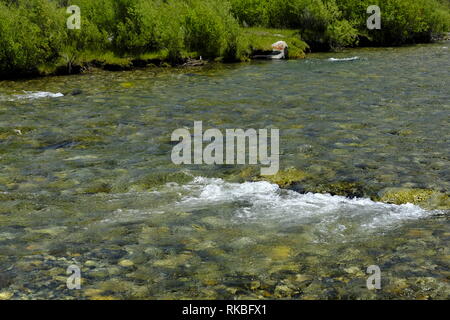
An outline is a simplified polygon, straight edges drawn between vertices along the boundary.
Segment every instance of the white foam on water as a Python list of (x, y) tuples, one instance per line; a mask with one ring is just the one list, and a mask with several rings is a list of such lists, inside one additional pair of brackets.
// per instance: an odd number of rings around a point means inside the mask
[(43, 91), (34, 92), (30, 91), (24, 91), (24, 94), (13, 95), (14, 99), (9, 99), (9, 101), (20, 100), (25, 100), (23, 99), (31, 100), (45, 98), (55, 98), (62, 97), (65, 95), (63, 94), (58, 92), (58, 93), (47, 92)]
[(280, 189), (277, 185), (262, 181), (258, 182), (230, 183), (220, 179), (197, 177), (192, 183), (182, 186), (188, 192), (176, 205), (185, 210), (194, 210), (204, 208), (213, 208), (218, 205), (225, 204), (237, 203), (234, 214), (236, 222), (243, 223), (273, 223), (286, 225), (299, 224), (315, 224), (325, 231), (331, 224), (334, 231), (342, 231), (348, 228), (357, 228), (367, 230), (399, 226), (402, 222), (424, 218), (439, 213), (435, 211), (428, 211), (412, 204), (396, 205), (377, 202), (364, 198), (349, 199), (345, 197), (326, 194), (300, 194), (293, 191)]
[(353, 61), (361, 59), (357, 56), (353, 57), (345, 58), (329, 58), (328, 61), (336, 62)]

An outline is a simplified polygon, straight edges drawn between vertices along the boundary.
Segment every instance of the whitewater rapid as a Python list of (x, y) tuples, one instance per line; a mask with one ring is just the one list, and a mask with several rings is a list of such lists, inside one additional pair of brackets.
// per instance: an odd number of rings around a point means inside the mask
[(46, 98), (57, 98), (62, 97), (65, 95), (59, 92), (55, 93), (43, 91), (25, 91), (21, 94), (16, 94), (5, 96), (0, 96), (0, 100), (12, 101), (21, 100), (32, 100)]
[(236, 204), (233, 221), (240, 223), (268, 223), (282, 225), (315, 224), (322, 226), (326, 229), (330, 226), (337, 231), (352, 228), (368, 231), (372, 230), (387, 229), (401, 225), (403, 222), (425, 218), (436, 214), (439, 212), (422, 209), (418, 206), (411, 204), (396, 205), (376, 202), (366, 198), (356, 198), (352, 199), (340, 196), (313, 193), (301, 194), (294, 191), (281, 189), (275, 184), (263, 181), (239, 183), (230, 183), (221, 179), (197, 177), (191, 183), (178, 187), (184, 190), (184, 197), (175, 205), (181, 209), (189, 211), (200, 209), (219, 207), (225, 205)]

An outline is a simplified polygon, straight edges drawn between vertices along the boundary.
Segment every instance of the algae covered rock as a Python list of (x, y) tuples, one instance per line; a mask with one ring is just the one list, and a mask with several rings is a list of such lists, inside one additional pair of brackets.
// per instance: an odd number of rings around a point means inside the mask
[(235, 172), (225, 177), (227, 181), (240, 183), (248, 181), (253, 181), (258, 179), (259, 175), (260, 169), (257, 167), (248, 166), (237, 172)]
[(357, 197), (359, 198), (364, 197), (365, 194), (363, 185), (356, 182), (338, 182), (336, 183), (326, 184), (322, 184), (312, 190), (313, 192), (318, 193), (328, 193), (332, 195), (344, 196), (349, 198), (353, 198)]
[(450, 210), (450, 200), (449, 195), (436, 191), (427, 189), (407, 188), (387, 188), (379, 193), (380, 198), (378, 199), (382, 202), (399, 205), (409, 203), (423, 207), (427, 209), (431, 209)]
[(265, 176), (263, 179), (267, 181), (278, 185), (282, 188), (284, 188), (288, 187), (297, 182), (304, 180), (308, 177), (307, 173), (301, 170), (294, 168), (287, 168), (289, 169), (281, 170), (276, 174), (272, 176)]

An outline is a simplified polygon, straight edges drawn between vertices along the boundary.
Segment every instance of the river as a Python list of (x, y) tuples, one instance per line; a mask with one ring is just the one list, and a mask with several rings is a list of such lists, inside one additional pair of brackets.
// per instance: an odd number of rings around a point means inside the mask
[[(220, 64), (199, 68), (167, 69), (145, 69), (126, 72), (95, 71), (87, 74), (0, 82), (0, 294), (15, 299), (274, 299), (448, 299), (450, 295), (449, 210), (378, 202), (368, 198), (389, 187), (421, 188), (448, 194), (450, 187), (450, 67), (449, 42), (400, 48), (352, 49), (337, 53), (310, 54), (305, 60)], [(249, 175), (255, 166), (235, 165), (174, 165), (171, 160), (171, 133), (178, 128), (193, 128), (194, 121), (203, 121), (204, 128), (280, 129), (280, 168), (294, 167), (315, 178), (288, 190)], [(308, 191), (324, 184), (343, 182), (353, 182), (364, 190), (359, 197), (350, 198)], [(68, 290), (66, 283), (70, 264), (80, 267), (82, 281), (80, 290)], [(368, 266), (377, 265), (381, 272), (381, 290), (367, 290)]]

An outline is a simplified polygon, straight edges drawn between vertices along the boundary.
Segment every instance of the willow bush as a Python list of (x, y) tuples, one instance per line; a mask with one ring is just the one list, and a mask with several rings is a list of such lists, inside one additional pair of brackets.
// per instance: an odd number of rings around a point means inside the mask
[(49, 62), (54, 61), (59, 58), (59, 54), (66, 38), (66, 32), (62, 26), (66, 22), (64, 17), (54, 3), (43, 0), (19, 0), (15, 1), (0, 1), (0, 71), (7, 74), (24, 73), (31, 73), (35, 72), (38, 65)]
[[(357, 44), (357, 39), (365, 39), (364, 44), (385, 45), (398, 45), (417, 42), (430, 42), (432, 34), (450, 31), (450, 5), (448, 0), (286, 0), (282, 1), (272, 0), (230, 0), (232, 5), (232, 11), (241, 23), (243, 25), (262, 27), (285, 28), (292, 28), (299, 29), (303, 39), (312, 47), (323, 49)], [(382, 30), (368, 30), (366, 24), (368, 16), (366, 9), (371, 5), (377, 5), (381, 8), (382, 20)]]
[[(366, 40), (363, 44), (384, 45), (398, 45), (419, 42), (429, 42), (433, 34), (437, 34), (450, 31), (450, 2), (447, 0), (336, 0), (336, 3), (342, 13), (344, 18), (351, 22), (358, 30), (359, 36)], [(366, 8), (370, 5), (379, 5), (381, 12), (381, 30), (368, 30), (366, 27), (366, 18), (367, 20)]]
[(231, 13), (229, 3), (219, 0), (204, 1), (200, 0), (191, 0), (184, 18), (183, 25), (185, 32), (185, 44), (187, 49), (208, 58), (221, 57), (231, 60), (238, 58), (240, 49), (239, 38), (239, 25), (237, 21)]

